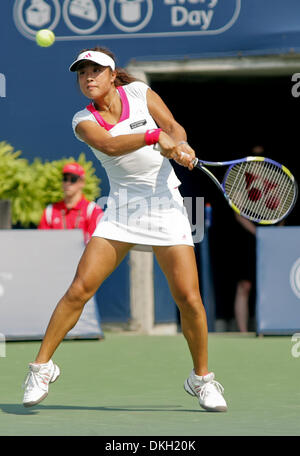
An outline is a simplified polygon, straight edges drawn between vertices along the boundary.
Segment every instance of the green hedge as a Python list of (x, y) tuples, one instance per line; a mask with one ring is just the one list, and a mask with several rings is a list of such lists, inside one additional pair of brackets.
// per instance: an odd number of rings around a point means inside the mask
[(3, 140), (0, 144), (0, 199), (11, 200), (12, 210), (12, 224), (19, 224), (25, 228), (39, 223), (43, 210), (47, 204), (55, 202), (63, 198), (61, 174), (63, 166), (68, 162), (75, 161), (79, 163), (85, 170), (85, 182), (84, 193), (87, 199), (93, 201), (102, 194), (99, 185), (101, 181), (95, 174), (95, 170), (91, 161), (87, 161), (84, 153), (81, 153), (77, 159), (73, 157), (67, 157), (51, 162), (47, 161), (43, 162), (37, 157), (31, 164), (25, 159), (20, 157), (22, 151), (14, 151), (14, 148)]

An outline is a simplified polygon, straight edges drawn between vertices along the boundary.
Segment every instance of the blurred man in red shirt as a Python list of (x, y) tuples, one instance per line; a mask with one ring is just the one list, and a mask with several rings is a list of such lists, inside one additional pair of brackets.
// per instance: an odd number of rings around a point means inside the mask
[(91, 202), (86, 199), (82, 193), (85, 182), (85, 173), (84, 168), (77, 163), (69, 163), (64, 166), (62, 173), (63, 175), (63, 184), (64, 199), (56, 203), (48, 205), (44, 211), (38, 229), (82, 229), (84, 234), (84, 240), (86, 244), (91, 237), (95, 229), (98, 222), (103, 215), (103, 211), (95, 202)]

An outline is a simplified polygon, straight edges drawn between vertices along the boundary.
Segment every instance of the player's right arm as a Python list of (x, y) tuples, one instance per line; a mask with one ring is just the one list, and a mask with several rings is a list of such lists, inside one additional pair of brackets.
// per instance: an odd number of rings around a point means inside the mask
[[(110, 156), (119, 156), (128, 154), (146, 145), (144, 133), (126, 134), (113, 137), (101, 126), (89, 120), (82, 120), (76, 127), (76, 132), (85, 143), (94, 148)], [(169, 146), (170, 150), (174, 147), (174, 143), (167, 133), (161, 131), (159, 139), (161, 143), (162, 140), (166, 150)]]

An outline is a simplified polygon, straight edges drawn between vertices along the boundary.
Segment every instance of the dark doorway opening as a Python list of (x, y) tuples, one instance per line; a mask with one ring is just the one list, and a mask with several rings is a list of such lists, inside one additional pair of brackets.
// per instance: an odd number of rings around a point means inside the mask
[[(262, 145), (265, 151), (264, 155), (281, 163), (289, 168), (300, 183), (299, 120), (300, 98), (293, 97), (291, 76), (261, 76), (191, 75), (165, 75), (151, 76), (151, 88), (158, 92), (173, 113), (177, 121), (185, 127), (190, 145), (194, 148), (198, 157), (213, 161), (231, 160), (253, 154), (251, 149), (257, 145)], [(211, 202), (213, 213), (213, 221), (210, 235), (211, 255), (216, 289), (217, 318), (233, 319), (233, 304), (240, 258), (235, 253), (244, 247), (237, 243), (236, 221), (232, 211), (227, 205), (223, 197), (209, 178), (197, 170), (191, 172), (173, 163), (176, 173), (182, 182), (181, 191), (183, 196), (203, 196), (206, 202)], [(299, 200), (287, 220), (286, 225), (300, 225)]]

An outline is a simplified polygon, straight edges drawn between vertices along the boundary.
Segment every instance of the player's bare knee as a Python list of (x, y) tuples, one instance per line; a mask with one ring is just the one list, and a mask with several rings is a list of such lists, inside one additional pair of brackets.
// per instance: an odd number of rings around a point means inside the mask
[(75, 308), (79, 308), (83, 307), (88, 300), (92, 297), (94, 293), (93, 292), (84, 281), (78, 278), (73, 281), (73, 282), (68, 290), (66, 294), (66, 296), (70, 304)]
[(176, 301), (182, 315), (192, 318), (196, 318), (201, 314), (203, 305), (200, 297), (198, 293), (190, 292), (187, 293), (179, 297), (178, 296)]

